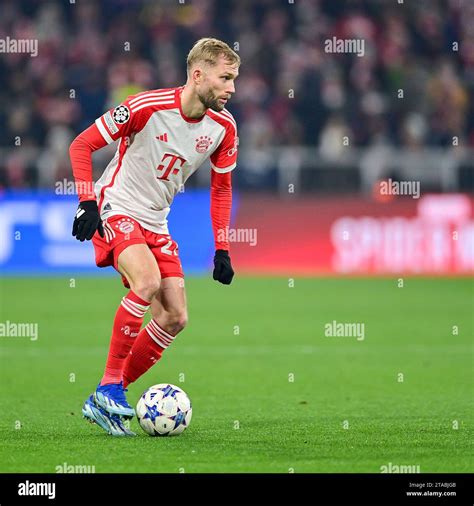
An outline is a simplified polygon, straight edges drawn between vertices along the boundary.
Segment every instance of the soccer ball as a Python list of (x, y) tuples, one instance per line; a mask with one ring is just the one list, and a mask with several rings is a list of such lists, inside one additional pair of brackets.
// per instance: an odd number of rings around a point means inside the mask
[(146, 433), (152, 436), (172, 436), (181, 434), (190, 424), (192, 416), (192, 410), (191, 403), (186, 393), (181, 389), (175, 385), (163, 383), (152, 386), (145, 391), (141, 396), (137, 404), (136, 411), (139, 424)]

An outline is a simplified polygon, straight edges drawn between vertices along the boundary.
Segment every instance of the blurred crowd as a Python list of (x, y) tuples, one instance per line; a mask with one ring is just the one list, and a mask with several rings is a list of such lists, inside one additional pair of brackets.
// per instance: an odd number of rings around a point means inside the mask
[[(241, 55), (242, 63), (235, 93), (228, 106), (238, 122), (241, 151), (251, 151), (257, 156), (243, 157), (238, 169), (251, 172), (274, 164), (269, 147), (287, 145), (317, 146), (321, 153), (333, 153), (341, 147), (341, 138), (347, 135), (353, 148), (380, 145), (411, 147), (428, 146), (449, 147), (457, 137), (459, 144), (474, 146), (474, 1), (470, 0), (345, 0), (45, 0), (2, 0), (0, 7), (0, 38), (38, 39), (38, 54), (0, 54), (0, 188), (52, 187), (55, 181), (71, 177), (67, 148), (74, 137), (110, 107), (119, 103), (127, 96), (143, 90), (181, 85), (186, 82), (186, 55), (196, 40), (207, 35), (223, 39)], [(365, 40), (365, 54), (325, 52), (325, 41), (332, 38)], [(100, 173), (107, 162), (100, 159), (95, 169)]]

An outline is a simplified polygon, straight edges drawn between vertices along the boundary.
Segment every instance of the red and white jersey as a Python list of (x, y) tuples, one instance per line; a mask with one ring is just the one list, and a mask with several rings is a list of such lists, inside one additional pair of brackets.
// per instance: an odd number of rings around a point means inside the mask
[(218, 112), (208, 109), (202, 118), (194, 119), (185, 116), (181, 107), (181, 92), (183, 87), (146, 91), (130, 97), (116, 108), (108, 111), (94, 122), (107, 143), (121, 139), (115, 155), (94, 187), (102, 219), (119, 214), (126, 214), (134, 218), (145, 228), (160, 234), (168, 234), (167, 217), (171, 203), (186, 181), (203, 163), (206, 159), (210, 158), (212, 170), (221, 173), (232, 171), (236, 165), (238, 140), (235, 120), (227, 110)]

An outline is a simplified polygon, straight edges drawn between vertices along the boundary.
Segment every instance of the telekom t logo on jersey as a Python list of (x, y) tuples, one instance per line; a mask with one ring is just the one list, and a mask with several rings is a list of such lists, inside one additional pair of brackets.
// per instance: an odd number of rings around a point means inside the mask
[[(164, 171), (161, 176), (156, 176), (160, 179), (169, 181), (168, 177), (170, 173), (174, 174), (178, 174), (180, 169), (186, 161), (185, 159), (177, 155), (174, 155), (169, 153), (165, 153), (162, 158), (161, 163), (157, 168), (158, 171)], [(165, 160), (169, 158), (167, 166), (165, 166)], [(176, 166), (179, 164), (179, 167)]]

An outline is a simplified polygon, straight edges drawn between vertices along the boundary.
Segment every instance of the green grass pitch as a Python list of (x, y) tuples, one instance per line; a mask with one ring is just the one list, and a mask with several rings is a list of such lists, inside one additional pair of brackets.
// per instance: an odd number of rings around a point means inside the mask
[[(95, 472), (189, 472), (358, 472), (379, 473), (382, 466), (411, 465), (423, 472), (472, 472), (472, 385), (473, 287), (471, 279), (406, 278), (400, 289), (397, 279), (295, 278), (293, 288), (285, 278), (236, 278), (230, 287), (217, 284), (210, 278), (189, 277), (186, 281), (190, 322), (157, 364), (128, 390), (128, 399), (133, 406), (146, 386), (165, 381), (183, 387), (193, 402), (193, 420), (188, 431), (176, 438), (149, 438), (133, 420), (132, 426), (140, 435), (135, 438), (113, 438), (81, 418), (82, 403), (95, 387), (103, 372), (113, 318), (124, 291), (118, 278), (76, 278), (72, 288), (69, 278), (7, 278), (0, 281), (1, 306), (0, 321), (39, 323), (39, 336), (36, 342), (24, 337), (0, 337), (1, 439), (0, 472), (57, 472), (57, 466), (94, 466)], [(333, 321), (365, 323), (365, 338), (324, 336), (325, 324)]]

